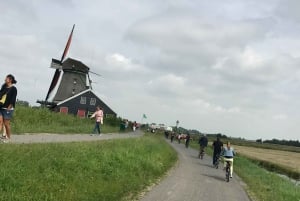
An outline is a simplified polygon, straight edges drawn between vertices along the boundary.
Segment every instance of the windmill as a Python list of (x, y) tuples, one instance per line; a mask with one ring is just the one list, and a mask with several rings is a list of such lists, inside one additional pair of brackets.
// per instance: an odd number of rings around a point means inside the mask
[(83, 117), (89, 116), (96, 108), (97, 105), (103, 108), (106, 115), (111, 115), (116, 116), (116, 113), (107, 106), (95, 93), (92, 89), (92, 82), (90, 77), (90, 73), (100, 76), (102, 76), (98, 74), (90, 71), (90, 68), (80, 61), (72, 58), (65, 59), (66, 56), (70, 47), (73, 34), (75, 26), (75, 23), (73, 26), (67, 42), (61, 58), (60, 60), (56, 59), (52, 59), (50, 68), (56, 69), (53, 77), (48, 91), (45, 100), (42, 101), (38, 100), (37, 102), (44, 106), (49, 108), (54, 111), (65, 113), (77, 114), (78, 116)]

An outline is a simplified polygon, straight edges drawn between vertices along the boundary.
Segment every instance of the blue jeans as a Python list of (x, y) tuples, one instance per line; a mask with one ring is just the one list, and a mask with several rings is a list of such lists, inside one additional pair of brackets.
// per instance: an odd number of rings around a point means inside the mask
[(93, 132), (93, 133), (97, 133), (95, 132), (97, 131), (99, 135), (101, 133), (100, 126), (100, 122), (96, 122)]
[(2, 116), (4, 120), (10, 120), (12, 118), (14, 111), (15, 110), (0, 109), (0, 118)]

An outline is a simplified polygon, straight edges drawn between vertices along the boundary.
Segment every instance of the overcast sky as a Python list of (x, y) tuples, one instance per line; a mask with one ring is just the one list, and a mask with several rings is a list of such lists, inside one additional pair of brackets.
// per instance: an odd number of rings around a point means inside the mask
[(51, 58), (60, 58), (72, 25), (76, 24), (72, 42), (68, 56), (80, 60), (104, 77), (93, 77), (94, 89), (107, 104), (122, 117), (140, 121), (143, 113), (147, 115), (147, 122), (165, 123), (174, 126), (177, 119), (183, 127), (210, 133), (220, 132), (230, 136), (252, 139), (262, 138), (299, 139), (300, 133), (300, 96), (299, 92), (300, 82), (300, 0), (229, 0), (225, 1), (151, 0), (102, 0), (85, 1), (73, 0), (0, 0), (0, 77), (4, 78), (6, 74), (11, 73), (17, 77), (18, 99), (29, 101), (33, 106), (37, 99), (45, 99), (54, 71), (50, 67)]

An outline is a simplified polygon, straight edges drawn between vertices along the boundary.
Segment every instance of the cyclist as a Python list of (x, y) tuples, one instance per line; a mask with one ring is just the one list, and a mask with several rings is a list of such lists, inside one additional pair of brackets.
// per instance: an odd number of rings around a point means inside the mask
[(216, 161), (218, 160), (218, 155), (219, 157), (221, 153), (223, 148), (223, 143), (221, 142), (219, 137), (217, 137), (217, 140), (213, 142), (212, 147), (213, 145), (213, 165), (216, 165)]
[(233, 170), (233, 159), (236, 153), (235, 152), (233, 147), (231, 147), (231, 145), (229, 141), (228, 141), (226, 146), (223, 148), (222, 155), (224, 159), (224, 170), (226, 167), (226, 163), (229, 162), (230, 162), (230, 178), (232, 178)]
[(198, 145), (199, 144), (200, 145), (199, 156), (198, 156), (200, 159), (201, 154), (204, 153), (205, 149), (205, 146), (206, 148), (208, 144), (208, 140), (205, 134), (199, 139)]

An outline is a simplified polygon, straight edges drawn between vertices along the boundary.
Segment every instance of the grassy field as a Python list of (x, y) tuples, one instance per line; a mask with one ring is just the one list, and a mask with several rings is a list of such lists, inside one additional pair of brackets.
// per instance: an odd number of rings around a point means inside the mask
[(226, 142), (226, 140), (229, 140), (232, 144), (240, 146), (252, 147), (259, 148), (275, 150), (287, 151), (300, 153), (300, 147), (292, 146), (280, 145), (276, 144), (264, 143), (259, 143), (251, 141), (242, 140), (234, 139), (224, 139), (224, 142)]
[[(238, 174), (247, 185), (247, 190), (249, 194), (254, 200), (261, 201), (298, 201), (300, 197), (300, 186), (297, 186), (291, 182), (286, 179), (282, 178), (275, 173), (268, 171), (260, 166), (259, 161), (251, 160), (244, 156), (239, 155), (235, 157), (234, 166), (234, 172)], [(190, 146), (198, 150), (200, 146), (194, 141)], [(209, 155), (212, 155), (212, 149), (210, 145), (205, 152)], [(297, 154), (296, 152), (292, 154)]]
[[(91, 133), (93, 129), (94, 125), (94, 120), (86, 119), (82, 119), (74, 116), (51, 112), (47, 109), (25, 107), (23, 106), (17, 106), (12, 123), (12, 131), (14, 134), (25, 133), (86, 133)], [(104, 124), (102, 127), (102, 132), (104, 133), (119, 132), (119, 119), (104, 119)]]
[(282, 151), (278, 150), (264, 149), (252, 147), (240, 146), (234, 146), (237, 152), (240, 154), (256, 161), (259, 161), (261, 165), (266, 166), (266, 168), (276, 171), (283, 174), (286, 174), (291, 177), (300, 180), (300, 154), (295, 152)]
[(137, 139), (115, 140), (109, 141), (77, 143), (43, 144), (32, 144), (28, 145), (6, 144), (0, 146), (0, 160), (2, 161), (0, 171), (0, 200), (11, 201), (47, 201), (55, 201), (59, 200), (70, 201), (86, 201), (101, 200), (105, 201), (124, 200), (133, 200), (141, 190), (150, 185), (163, 175), (177, 160), (177, 156), (174, 150), (165, 142), (159, 137), (149, 137), (145, 136)]

